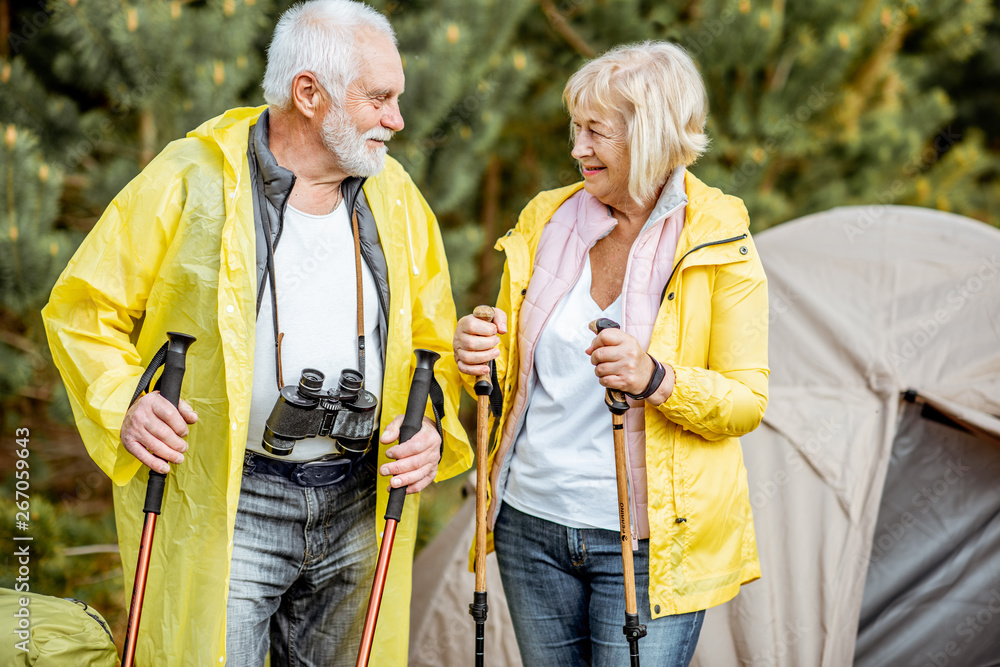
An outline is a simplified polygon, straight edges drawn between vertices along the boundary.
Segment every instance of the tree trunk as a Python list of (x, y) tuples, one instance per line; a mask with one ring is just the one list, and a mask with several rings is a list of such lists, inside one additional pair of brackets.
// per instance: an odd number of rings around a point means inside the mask
[(497, 236), (497, 221), (499, 214), (500, 185), (502, 172), (501, 160), (494, 154), (490, 159), (486, 168), (481, 216), (481, 221), (484, 237), (484, 242), (478, 258), (478, 270), (479, 278), (477, 287), (474, 295), (475, 301), (473, 305), (482, 304), (493, 304), (495, 299), (494, 284), (498, 275), (497, 257), (493, 246), (493, 242)]

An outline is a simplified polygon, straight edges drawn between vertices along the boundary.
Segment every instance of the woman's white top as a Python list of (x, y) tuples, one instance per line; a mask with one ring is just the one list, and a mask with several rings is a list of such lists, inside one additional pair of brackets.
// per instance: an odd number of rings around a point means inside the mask
[(576, 283), (555, 308), (544, 327), (534, 352), (534, 381), (528, 392), (528, 404), (522, 428), (515, 442), (504, 501), (522, 512), (574, 528), (596, 528), (619, 531), (619, 520), (611, 414), (605, 403), (605, 388), (600, 384), (586, 350), (595, 336), (587, 327), (591, 321), (603, 317), (621, 321), (621, 295), (606, 309), (601, 309), (591, 296), (592, 272), (588, 253), (584, 268)]

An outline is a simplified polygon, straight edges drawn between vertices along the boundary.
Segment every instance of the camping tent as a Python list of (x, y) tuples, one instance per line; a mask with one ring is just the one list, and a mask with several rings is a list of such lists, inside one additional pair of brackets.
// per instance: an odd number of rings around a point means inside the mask
[(757, 246), (768, 275), (770, 300), (770, 402), (761, 428), (742, 439), (764, 577), (730, 603), (709, 611), (694, 664), (703, 667), (722, 665), (951, 665), (988, 665), (1000, 657), (1000, 418), (1000, 309), (1000, 231), (976, 221), (933, 210), (906, 207), (874, 206), (833, 209), (760, 233)]
[[(755, 236), (769, 281), (770, 402), (762, 426), (742, 439), (763, 573), (762, 579), (743, 588), (738, 598), (708, 612), (694, 663), (700, 667), (888, 665), (985, 666), (1000, 655), (1000, 483), (1000, 321), (1000, 231), (976, 221), (933, 210), (891, 206), (837, 208), (775, 227)], [(421, 629), (460, 627), (471, 637), (473, 624), (466, 612), (471, 582), (459, 593), (420, 597), (414, 589), (414, 644), (433, 642)], [(466, 568), (472, 516), (467, 508), (450, 531), (467, 533), (455, 544), (434, 543), (439, 564), (449, 560), (443, 579), (451, 581)], [(487, 637), (509, 638), (509, 625), (491, 615), (503, 592), (491, 580)], [(469, 665), (470, 661), (441, 655), (435, 665)], [(745, 336), (761, 336), (764, 327), (749, 321)], [(489, 656), (489, 665), (510, 665), (498, 654)]]
[[(455, 516), (430, 544), (421, 551), (415, 560), (413, 570), (415, 574), (411, 598), (411, 625), (408, 667), (442, 667), (448, 665), (467, 667), (475, 664), (475, 623), (468, 611), (475, 588), (475, 575), (469, 572), (469, 548), (475, 536), (475, 486), (467, 485), (464, 490), (467, 498)], [(489, 609), (484, 631), (484, 662), (492, 667), (518, 667), (522, 665), (504, 596), (495, 554), (491, 553), (487, 558), (486, 589)], [(470, 479), (474, 485), (474, 472)]]

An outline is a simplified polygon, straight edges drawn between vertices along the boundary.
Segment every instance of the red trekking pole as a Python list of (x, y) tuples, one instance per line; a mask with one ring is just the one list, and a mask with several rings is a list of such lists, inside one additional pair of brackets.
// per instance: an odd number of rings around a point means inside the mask
[[(122, 667), (133, 667), (151, 552), (157, 517), (160, 512), (166, 478), (165, 474), (150, 470), (144, 506), (145, 518), (140, 544), (132, 597), (129, 610), (127, 630), (123, 651)], [(185, 369), (185, 360), (188, 347), (196, 340), (193, 336), (168, 331), (168, 342), (154, 358), (139, 384), (136, 397), (147, 387), (153, 373), (162, 361), (164, 369), (158, 384), (161, 395), (177, 408), (179, 402), (181, 386)]]
[[(384, 588), (397, 525), (401, 518), (407, 487), (398, 487), (390, 490), (385, 517), (386, 521), (364, 625), (362, 639), (356, 663), (357, 667), (367, 666), (372, 647), (382, 595)], [(415, 352), (417, 359), (417, 366), (412, 380), (405, 413), (400, 429), (399, 443), (406, 442), (420, 430), (433, 376), (433, 366), (440, 357), (438, 353), (418, 348)]]

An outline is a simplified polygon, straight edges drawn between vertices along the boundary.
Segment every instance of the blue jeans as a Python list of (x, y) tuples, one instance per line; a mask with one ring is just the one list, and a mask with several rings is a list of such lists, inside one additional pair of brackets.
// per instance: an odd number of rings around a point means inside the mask
[(279, 476), (256, 473), (243, 475), (235, 528), (227, 614), (227, 664), (242, 667), (262, 666), (269, 649), (271, 667), (282, 665), (326, 666), (355, 664), (377, 557), (375, 529), (375, 461), (371, 456), (346, 479), (330, 486), (307, 488)]
[[(502, 581), (524, 667), (623, 667), (630, 664), (628, 644), (623, 632), (625, 620), (625, 602), (621, 550), (619, 533), (606, 530), (571, 528), (523, 513), (506, 504), (502, 508), (495, 526), (494, 541)], [(639, 540), (639, 550), (634, 555), (636, 590), (640, 623), (646, 624), (648, 635), (639, 640), (640, 663), (652, 667), (687, 667), (693, 655), (704, 617), (704, 611), (651, 619), (648, 592), (648, 540)]]

